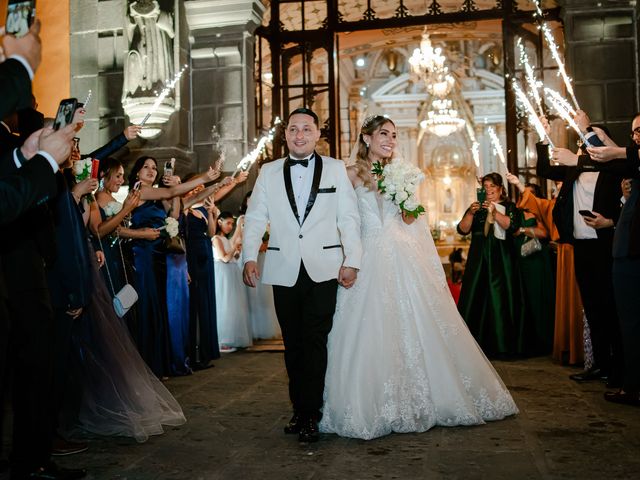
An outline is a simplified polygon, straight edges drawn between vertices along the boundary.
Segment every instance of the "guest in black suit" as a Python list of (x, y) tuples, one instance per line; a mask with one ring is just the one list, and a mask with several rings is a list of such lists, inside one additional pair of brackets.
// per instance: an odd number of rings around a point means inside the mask
[[(538, 143), (537, 148), (538, 157), (537, 176), (563, 182), (553, 212), (553, 217), (559, 233), (560, 242), (571, 243), (574, 248), (574, 264), (576, 277), (590, 329), (593, 348), (594, 364), (590, 370), (570, 376), (574, 381), (607, 380), (609, 386), (621, 383), (623, 367), (621, 342), (611, 279), (612, 259), (611, 252), (615, 225), (620, 214), (619, 192), (622, 176), (604, 172), (600, 173), (586, 171), (578, 166), (550, 165), (548, 144)], [(592, 145), (602, 145), (584, 112), (579, 112), (576, 120), (590, 136), (589, 141)], [(576, 160), (577, 156), (566, 149), (555, 148), (552, 159), (563, 163), (566, 157)], [(584, 217), (578, 211), (592, 211), (594, 218)]]
[(640, 140), (640, 113), (633, 118), (631, 135), (633, 146), (622, 148), (615, 146), (596, 147), (587, 149), (590, 156), (580, 156), (579, 165), (584, 169), (592, 169), (603, 172), (614, 172), (627, 177), (622, 184), (624, 200), (621, 215), (616, 227), (613, 243), (613, 284), (623, 342), (625, 367), (622, 388), (617, 391), (604, 393), (605, 399), (612, 402), (640, 406), (640, 326), (640, 250), (640, 160), (639, 156)]

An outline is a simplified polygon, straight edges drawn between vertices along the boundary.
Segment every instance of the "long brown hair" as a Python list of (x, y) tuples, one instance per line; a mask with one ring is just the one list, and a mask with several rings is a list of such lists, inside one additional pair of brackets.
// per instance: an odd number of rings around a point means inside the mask
[[(365, 187), (371, 189), (375, 189), (375, 183), (371, 176), (371, 166), (368, 157), (369, 148), (364, 140), (363, 135), (371, 135), (385, 124), (390, 122), (395, 128), (395, 123), (390, 119), (382, 115), (374, 115), (366, 118), (361, 128), (355, 148), (356, 152), (354, 165), (356, 169), (357, 176), (362, 180)], [(390, 162), (393, 156), (381, 160), (383, 166)]]

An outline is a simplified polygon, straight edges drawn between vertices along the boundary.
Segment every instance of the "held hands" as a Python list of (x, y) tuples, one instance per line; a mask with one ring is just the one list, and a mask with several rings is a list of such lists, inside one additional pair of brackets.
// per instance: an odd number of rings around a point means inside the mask
[(342, 266), (340, 269), (338, 277), (338, 283), (345, 288), (351, 288), (354, 284), (357, 278), (357, 271), (355, 268)]
[(204, 201), (204, 206), (208, 213), (209, 212), (212, 216), (216, 217), (220, 215), (220, 211), (216, 205), (215, 206), (215, 201), (213, 196), (209, 196), (211, 197), (207, 197)]
[(215, 180), (221, 175), (220, 171), (210, 167), (206, 173), (204, 175), (205, 179), (205, 183), (211, 181)]
[(565, 148), (557, 147), (552, 150), (552, 160), (562, 165), (569, 166), (576, 166), (578, 163), (578, 155)]
[(142, 129), (142, 127), (138, 125), (130, 125), (130, 126), (126, 128), (123, 132), (123, 133), (128, 141), (131, 141), (135, 139), (141, 133)]
[(405, 224), (410, 225), (416, 221), (416, 217), (415, 217), (411, 215), (407, 215), (405, 211), (402, 211), (401, 216), (402, 214), (402, 218)]
[(260, 274), (257, 262), (253, 261), (249, 261), (245, 263), (243, 271), (243, 281), (247, 286), (255, 288), (260, 277)]
[[(550, 123), (547, 117), (545, 116), (540, 116), (539, 119), (542, 124), (545, 132), (549, 137), (551, 133), (551, 128)], [(543, 143), (547, 143), (549, 141), (545, 138)]]
[(104, 254), (103, 251), (99, 250), (98, 250), (94, 253), (96, 254), (96, 258), (99, 268), (103, 268), (102, 267), (105, 263), (106, 259)]
[(248, 171), (240, 171), (237, 176), (236, 174), (235, 180), (236, 184), (239, 184), (244, 182), (247, 180), (249, 173)]
[(163, 175), (162, 180), (163, 184), (170, 187), (173, 186), (179, 185), (181, 182), (180, 177), (176, 175)]
[(86, 112), (87, 111), (83, 108), (78, 108), (74, 113), (73, 119), (71, 123), (75, 125), (75, 131), (78, 132), (84, 125), (84, 119)]
[(487, 209), (491, 214), (495, 214), (496, 207), (495, 206), (495, 202), (494, 202), (486, 200), (482, 203), (482, 208)]
[(584, 222), (590, 227), (596, 229), (609, 228), (614, 226), (613, 220), (605, 218), (600, 214), (594, 211), (595, 212), (591, 212), (595, 215), (595, 218), (583, 217)]

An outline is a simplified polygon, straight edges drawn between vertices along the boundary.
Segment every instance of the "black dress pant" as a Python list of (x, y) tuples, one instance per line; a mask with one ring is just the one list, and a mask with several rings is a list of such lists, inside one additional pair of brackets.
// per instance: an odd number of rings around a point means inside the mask
[(54, 323), (48, 289), (34, 289), (11, 293), (7, 306), (10, 321), (9, 346), (9, 360), (12, 372), (13, 388), (13, 434), (11, 460), (13, 472), (28, 472), (46, 464), (50, 457), (52, 438), (51, 395), (52, 383), (52, 339)]
[(334, 279), (318, 283), (312, 281), (302, 263), (296, 285), (291, 287), (273, 286), (276, 313), (281, 327), (285, 349), (285, 362), (289, 378), (289, 394), (295, 413), (319, 419), (323, 400), (324, 383), (327, 364), (327, 339), (332, 326), (335, 308), (338, 282)]
[(615, 295), (623, 342), (624, 360), (625, 364), (623, 384), (623, 389), (627, 392), (640, 392), (640, 258), (615, 258), (613, 265), (613, 282), (615, 289)]
[(610, 380), (617, 383), (622, 380), (624, 367), (621, 338), (613, 287), (612, 270), (613, 259), (611, 254), (612, 248), (611, 242), (598, 239), (574, 240), (574, 263), (575, 273), (591, 335), (595, 366), (602, 369), (609, 374)]

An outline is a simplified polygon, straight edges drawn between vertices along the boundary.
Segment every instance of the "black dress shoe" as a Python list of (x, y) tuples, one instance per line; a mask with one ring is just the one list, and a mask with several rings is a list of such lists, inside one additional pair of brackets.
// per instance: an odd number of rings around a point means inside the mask
[(299, 414), (295, 413), (294, 413), (289, 422), (284, 428), (284, 433), (287, 434), (299, 434), (300, 432), (300, 428), (301, 418)]
[(313, 443), (319, 441), (319, 433), (318, 422), (313, 418), (308, 418), (301, 423), (299, 435), (299, 442), (308, 443)]
[(633, 393), (624, 392), (620, 390), (615, 392), (605, 392), (604, 395), (605, 400), (610, 402), (640, 407), (640, 396), (639, 392)]
[(593, 368), (580, 373), (569, 375), (570, 379), (578, 382), (582, 382), (598, 380), (607, 380), (608, 376), (606, 372), (599, 368)]

